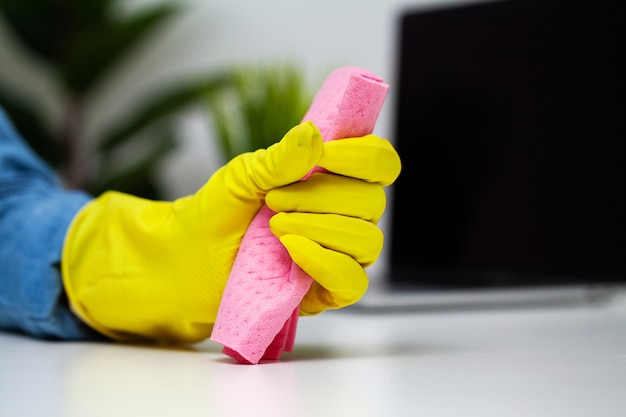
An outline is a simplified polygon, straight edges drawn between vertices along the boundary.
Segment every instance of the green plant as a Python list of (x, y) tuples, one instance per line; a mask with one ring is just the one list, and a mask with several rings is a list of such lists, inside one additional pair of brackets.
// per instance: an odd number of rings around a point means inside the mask
[(218, 94), (208, 96), (209, 109), (212, 116), (215, 134), (227, 160), (241, 153), (267, 147), (280, 140), (289, 129), (301, 122), (314, 96), (307, 87), (301, 69), (294, 64), (280, 63), (271, 65), (240, 65), (233, 68), (229, 72), (233, 81), (229, 88), (222, 89)]
[[(161, 3), (131, 14), (120, 12), (118, 0), (0, 0), (0, 12), (9, 29), (22, 46), (33, 56), (45, 63), (64, 92), (61, 128), (54, 130), (47, 125), (37, 104), (19, 96), (9, 88), (7, 83), (0, 79), (0, 104), (9, 115), (22, 135), (43, 158), (59, 171), (68, 187), (84, 189), (96, 195), (106, 189), (117, 189), (146, 197), (159, 198), (159, 190), (152, 177), (153, 168), (176, 144), (167, 118), (185, 107), (217, 92), (230, 83), (230, 76), (226, 73), (195, 80), (182, 80), (163, 89), (140, 104), (135, 112), (118, 121), (105, 132), (94, 140), (95, 146), (88, 147), (85, 135), (85, 124), (88, 99), (93, 91), (121, 61), (136, 49), (178, 12), (171, 4)], [(150, 131), (151, 146), (141, 148), (123, 170), (111, 173), (108, 162), (124, 146), (136, 142), (143, 131), (158, 124), (158, 128)], [(86, 167), (88, 159), (105, 169), (95, 171)]]

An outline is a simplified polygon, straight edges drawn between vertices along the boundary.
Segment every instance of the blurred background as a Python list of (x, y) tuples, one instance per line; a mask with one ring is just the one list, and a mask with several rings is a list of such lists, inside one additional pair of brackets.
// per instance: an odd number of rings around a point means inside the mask
[(35, 150), (59, 171), (67, 185), (97, 194), (106, 189), (115, 189), (146, 197), (171, 199), (194, 192), (213, 172), (234, 154), (270, 145), (302, 118), (315, 92), (329, 72), (340, 65), (362, 66), (382, 76), (392, 87), (375, 132), (391, 139), (390, 122), (394, 72), (394, 40), (398, 15), (405, 8), (443, 6), (457, 0), (300, 0), (267, 0), (259, 3), (248, 0), (0, 0), (0, 103)]

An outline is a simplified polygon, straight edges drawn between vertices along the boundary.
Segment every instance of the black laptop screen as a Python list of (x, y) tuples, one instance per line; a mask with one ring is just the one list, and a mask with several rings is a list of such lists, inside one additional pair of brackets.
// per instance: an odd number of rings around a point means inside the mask
[(437, 10), (405, 12), (399, 21), (399, 44), (395, 90), (395, 141), (403, 162), (403, 171), (393, 190), (390, 251), (393, 284), (414, 286), (459, 288), (621, 282), (626, 281), (626, 152), (624, 66), (624, 6), (622, 1), (516, 1), (512, 0)]

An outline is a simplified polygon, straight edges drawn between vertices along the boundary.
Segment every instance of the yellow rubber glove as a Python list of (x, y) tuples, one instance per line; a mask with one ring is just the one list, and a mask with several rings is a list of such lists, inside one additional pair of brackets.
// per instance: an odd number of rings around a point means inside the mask
[[(310, 123), (304, 123), (289, 131), (280, 142), (267, 149), (240, 155), (218, 170), (196, 194), (171, 202), (151, 201), (116, 192), (109, 192), (94, 200), (78, 213), (68, 231), (62, 257), (63, 280), (72, 308), (78, 316), (95, 329), (115, 339), (128, 341), (143, 340), (183, 343), (197, 342), (210, 336), (224, 288), (242, 238), (250, 222), (263, 203), (268, 191), (279, 188), (285, 191), (323, 160), (322, 156), (328, 144), (323, 143), (318, 130)], [(339, 152), (330, 151), (329, 161), (339, 159)], [(319, 262), (333, 261), (327, 257)]]
[(341, 308), (356, 302), (365, 294), (368, 284), (368, 278), (364, 269), (377, 259), (383, 247), (383, 233), (376, 225), (384, 211), (386, 203), (384, 187), (392, 184), (400, 173), (401, 165), (399, 157), (389, 142), (374, 135), (369, 135), (361, 138), (345, 139), (325, 143), (324, 154), (317, 164), (338, 175), (326, 174), (314, 174), (307, 180), (269, 191), (266, 197), (266, 204), (277, 213), (270, 221), (270, 228), (287, 249), (292, 259), (315, 280), (300, 306), (300, 315), (313, 315), (329, 309)]

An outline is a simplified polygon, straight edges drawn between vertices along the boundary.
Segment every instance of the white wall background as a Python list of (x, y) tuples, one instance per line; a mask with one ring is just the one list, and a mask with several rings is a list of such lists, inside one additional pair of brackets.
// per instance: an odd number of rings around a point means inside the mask
[[(312, 87), (316, 88), (334, 67), (346, 65), (361, 66), (380, 75), (393, 86), (377, 126), (377, 133), (386, 137), (391, 137), (390, 117), (392, 109), (396, 23), (400, 11), (406, 8), (441, 6), (459, 0), (267, 0), (263, 1), (239, 0), (182, 0), (185, 10), (179, 19), (122, 69), (124, 77), (114, 79), (94, 97), (96, 113), (92, 115), (92, 128), (96, 129), (110, 117), (123, 110), (107, 105), (115, 98), (128, 97), (128, 102), (171, 78), (175, 79), (180, 75), (202, 73), (225, 67), (234, 63), (261, 63), (279, 60), (289, 60), (301, 65)], [(211, 141), (205, 138), (209, 134), (202, 116), (183, 121), (185, 146), (163, 168), (164, 179), (172, 196), (193, 192), (222, 161), (213, 157), (216, 153), (211, 148)], [(158, 0), (133, 0), (129, 7), (138, 7)]]
[[(361, 66), (382, 76), (392, 87), (375, 132), (386, 137), (391, 137), (390, 117), (392, 110), (396, 23), (400, 11), (406, 8), (435, 7), (458, 2), (460, 0), (267, 0), (263, 1), (243, 0), (178, 0), (183, 12), (147, 44), (125, 61), (91, 98), (87, 130), (92, 133), (104, 128), (107, 124), (166, 82), (184, 76), (210, 73), (235, 63), (265, 63), (277, 60), (289, 60), (302, 67), (313, 91), (334, 67), (346, 65)], [(163, 179), (171, 198), (194, 192), (223, 161), (217, 159), (204, 118), (191, 115), (181, 122), (183, 146), (162, 167)], [(11, 80), (16, 90), (36, 97), (51, 117), (58, 114), (60, 93), (50, 81), (44, 69), (38, 66), (15, 45), (0, 18), (0, 75)], [(163, 0), (127, 0), (120, 2), (128, 12)]]
[[(392, 86), (376, 129), (376, 134), (393, 139), (390, 123), (394, 98), (394, 70), (396, 23), (401, 11), (408, 8), (439, 7), (467, 0), (238, 0), (179, 0), (183, 12), (135, 55), (128, 58), (91, 98), (87, 130), (94, 133), (128, 109), (138, 100), (171, 79), (175, 80), (183, 76), (209, 73), (235, 63), (261, 63), (287, 59), (302, 67), (314, 90), (319, 85), (334, 67), (346, 65), (360, 66), (376, 73)], [(170, 198), (194, 192), (223, 161), (216, 157), (205, 116), (191, 114), (181, 120), (182, 146), (161, 167), (162, 178)], [(23, 56), (8, 34), (0, 18), (0, 75), (11, 80), (16, 90), (36, 97), (51, 116), (57, 114), (60, 94), (46, 76), (44, 69), (36, 67), (28, 56)], [(160, 0), (128, 0), (119, 2), (129, 11), (155, 3)], [(111, 104), (122, 101), (123, 106)]]

